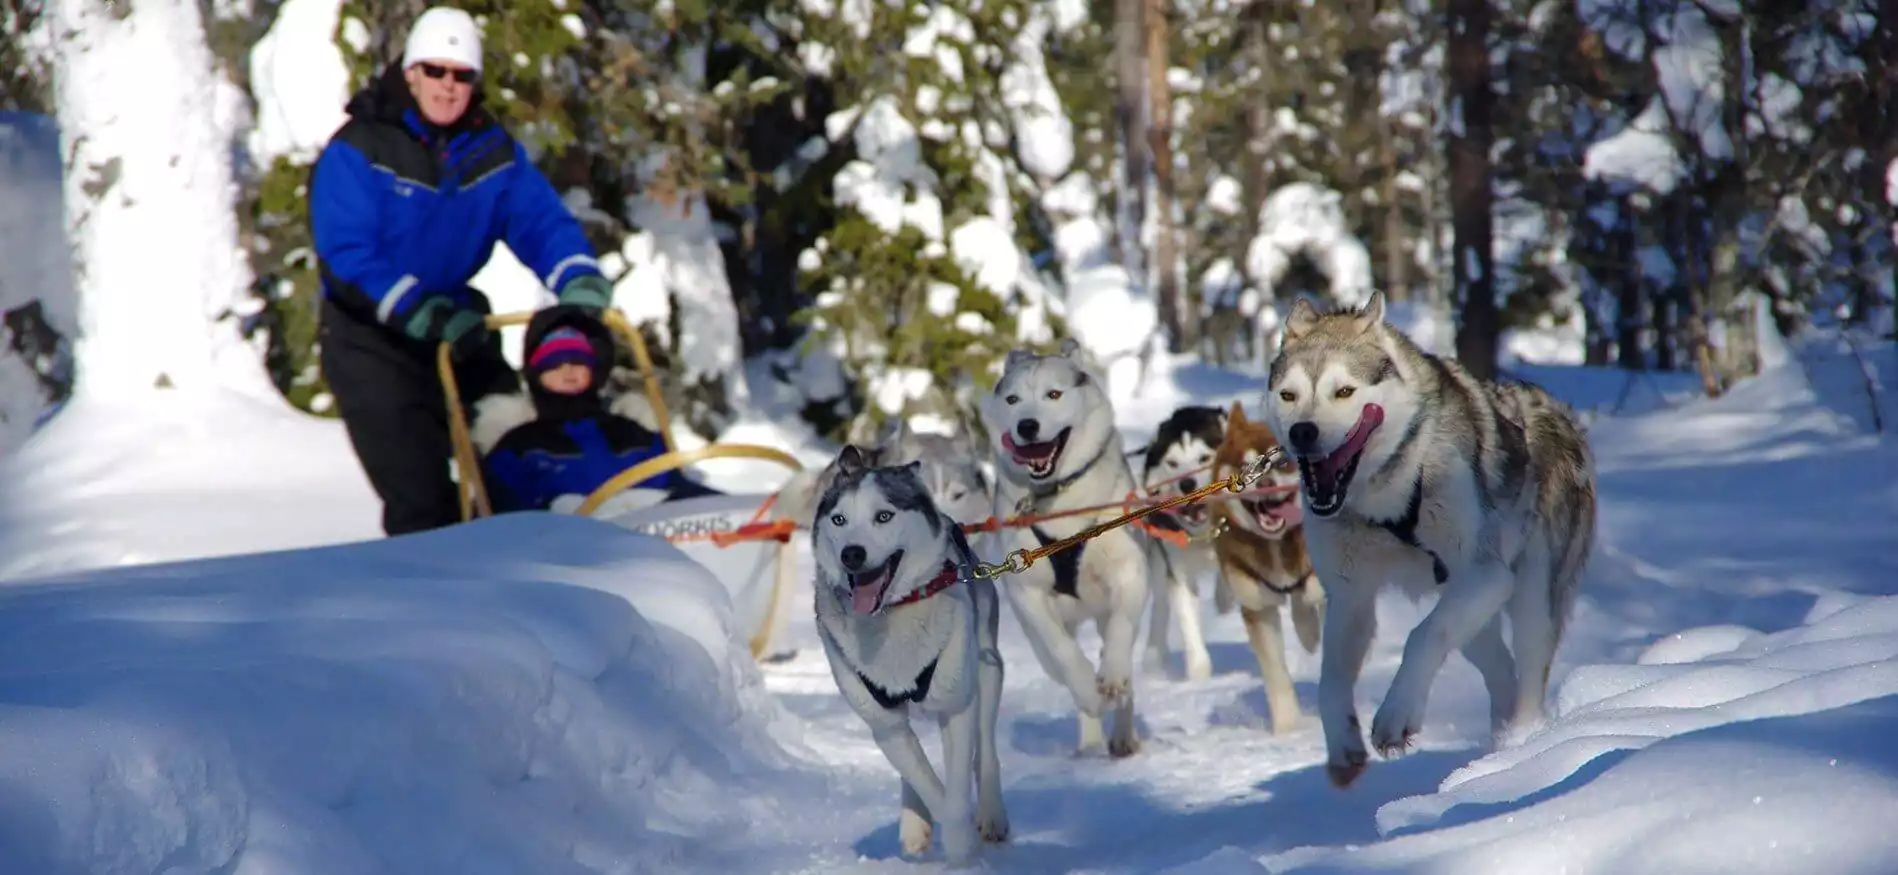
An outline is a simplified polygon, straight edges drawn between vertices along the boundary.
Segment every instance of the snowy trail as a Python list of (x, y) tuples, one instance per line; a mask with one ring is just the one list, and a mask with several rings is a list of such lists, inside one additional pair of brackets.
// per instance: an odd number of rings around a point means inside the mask
[[(916, 864), (898, 854), (895, 775), (835, 690), (809, 618), (809, 556), (792, 597), (791, 662), (754, 669), (712, 619), (724, 610), (705, 571), (647, 538), (548, 515), (486, 521), (411, 540), (373, 538), (373, 507), (337, 428), (235, 402), (206, 399), (195, 409), (70, 408), (0, 471), (0, 639), (9, 649), (0, 697), (0, 779), (18, 787), (0, 811), (53, 819), (59, 829), (0, 829), (0, 857), (66, 862), (72, 871), (149, 873), (120, 843), (87, 840), (104, 828), (160, 859), (175, 852), (240, 875), (455, 866), (473, 836), (520, 872), (862, 873), (940, 871), (939, 854)], [(1001, 622), (1007, 677), (998, 732), (1013, 841), (986, 850), (980, 869), (1008, 873), (1574, 871), (1876, 872), (1898, 853), (1898, 837), (1876, 821), (1898, 803), (1898, 761), (1883, 743), (1898, 696), (1898, 560), (1898, 445), (1865, 432), (1814, 394), (1794, 369), (1751, 380), (1720, 401), (1595, 422), (1591, 435), (1602, 470), (1601, 548), (1556, 665), (1550, 730), (1490, 756), (1482, 684), (1469, 664), (1453, 656), (1435, 682), (1418, 751), (1373, 765), (1348, 792), (1328, 785), (1314, 710), (1318, 657), (1295, 649), (1289, 662), (1308, 719), (1285, 738), (1269, 734), (1260, 681), (1237, 618), (1202, 610), (1216, 675), (1200, 683), (1176, 680), (1180, 661), (1136, 671), (1143, 751), (1131, 759), (1076, 758), (1072, 703), (1036, 662), (1010, 610)], [(1389, 597), (1358, 694), (1361, 712), (1376, 709), (1422, 606)], [(1251, 390), (1242, 378), (1162, 391), (1120, 412), (1130, 444), (1181, 401), (1219, 404)], [(180, 772), (129, 785), (112, 764), (146, 757), (156, 739), (222, 770), (216, 787)], [(372, 804), (336, 809), (337, 782), (320, 765), (340, 756), (358, 764), (345, 795)], [(150, 792), (188, 806), (185, 831), (151, 806)], [(281, 743), (326, 732), (308, 764)], [(355, 640), (379, 641), (378, 670), (364, 675)], [(92, 771), (80, 776), (34, 770), (53, 758)], [(418, 787), (453, 804), (401, 804)], [(294, 450), (295, 466), (260, 447)]]
[[(986, 857), (996, 872), (1156, 872), (1179, 866), (1206, 872), (1208, 855), (1230, 846), (1237, 871), (1258, 871), (1252, 859), (1303, 848), (1296, 856), (1380, 842), (1377, 809), (1403, 797), (1434, 793), (1445, 778), (1487, 752), (1487, 711), (1479, 677), (1460, 656), (1451, 658), (1435, 685), (1419, 750), (1397, 761), (1377, 761), (1349, 791), (1334, 790), (1323, 776), (1323, 741), (1314, 718), (1318, 657), (1295, 649), (1289, 660), (1307, 722), (1289, 737), (1271, 736), (1256, 668), (1237, 616), (1217, 616), (1205, 605), (1205, 624), (1216, 676), (1203, 682), (1179, 681), (1177, 653), (1163, 673), (1142, 666), (1137, 682), (1144, 751), (1127, 761), (1075, 757), (1073, 712), (1066, 693), (1042, 672), (1008, 609), (1001, 630), (1008, 673), (998, 736), (1014, 840)], [(1682, 629), (1730, 624), (1767, 632), (1797, 625), (1819, 599), (1898, 591), (1898, 556), (1864, 535), (1866, 522), (1898, 520), (1898, 453), (1868, 437), (1858, 438), (1787, 375), (1743, 386), (1729, 414), (1711, 411), (1690, 419), (1669, 413), (1598, 423), (1591, 433), (1601, 468), (1602, 542), (1582, 601), (1558, 658), (1551, 697), (1577, 665), (1632, 662), (1650, 643)], [(798, 830), (814, 844), (809, 871), (899, 872), (917, 865), (897, 856), (896, 778), (855, 715), (839, 700), (807, 614), (810, 595), (807, 556), (791, 632), (798, 657), (766, 671), (767, 687), (803, 722), (811, 749), (835, 775), (835, 797)], [(1375, 710), (1400, 658), (1404, 636), (1427, 606), (1387, 597), (1380, 605), (1380, 630), (1359, 689), (1360, 708)], [(933, 727), (919, 731), (933, 760), (941, 751)], [(1084, 649), (1097, 654), (1098, 638), (1084, 630)]]

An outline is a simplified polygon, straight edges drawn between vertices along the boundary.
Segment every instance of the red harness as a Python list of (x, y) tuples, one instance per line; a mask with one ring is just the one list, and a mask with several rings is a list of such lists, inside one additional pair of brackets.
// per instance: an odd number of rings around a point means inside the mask
[(897, 601), (890, 603), (885, 607), (895, 607), (918, 602), (933, 596), (961, 581), (957, 568), (952, 564), (945, 562), (942, 571), (928, 582)]

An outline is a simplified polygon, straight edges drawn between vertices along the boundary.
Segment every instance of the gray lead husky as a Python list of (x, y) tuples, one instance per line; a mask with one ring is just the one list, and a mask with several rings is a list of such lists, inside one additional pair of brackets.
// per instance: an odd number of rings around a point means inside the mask
[[(970, 579), (976, 560), (953, 520), (936, 508), (918, 475), (921, 463), (870, 468), (869, 453), (847, 445), (829, 468), (829, 480), (812, 519), (815, 613), (819, 635), (841, 695), (870, 728), (874, 740), (901, 778), (900, 839), (905, 852), (921, 855), (930, 847), (932, 819), (941, 826), (946, 859), (953, 864), (966, 863), (974, 853), (977, 837), (996, 843), (1007, 838), (1010, 826), (1002, 802), (995, 730), (1003, 681), (1003, 664), (998, 648), (999, 602), (993, 581)], [(909, 723), (911, 709), (937, 718), (943, 741), (943, 773), (938, 778)], [(977, 800), (971, 814), (971, 783)]]
[[(1354, 688), (1375, 629), (1375, 595), (1388, 579), (1416, 597), (1435, 591), (1439, 600), (1407, 639), (1403, 660), (1370, 726), (1370, 741), (1386, 758), (1404, 752), (1420, 727), (1432, 682), (1451, 652), (1459, 650), (1479, 669), (1490, 697), (1493, 732), (1525, 731), (1542, 721), (1549, 669), (1595, 539), (1596, 493), (1592, 453), (1575, 415), (1540, 388), (1520, 383), (1479, 381), (1457, 363), (1430, 355), (1385, 321), (1383, 294), (1375, 292), (1364, 309), (1320, 314), (1303, 298), (1292, 308), (1269, 378), (1266, 405), (1270, 425), (1299, 463), (1311, 561), (1327, 590), (1318, 699), (1332, 782), (1342, 787), (1355, 779), (1369, 760), (1354, 705)], [(1502, 623), (1505, 610), (1511, 625), (1510, 645), (1505, 645)]]

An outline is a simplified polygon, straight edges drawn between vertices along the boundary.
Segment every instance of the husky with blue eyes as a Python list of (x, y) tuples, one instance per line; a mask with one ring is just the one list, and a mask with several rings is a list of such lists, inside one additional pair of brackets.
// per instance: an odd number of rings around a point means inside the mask
[[(973, 578), (977, 561), (955, 521), (937, 507), (920, 476), (921, 462), (876, 468), (873, 453), (846, 445), (827, 471), (828, 485), (817, 504), (811, 524), (816, 576), (814, 591), (816, 626), (841, 696), (869, 727), (876, 743), (901, 778), (900, 839), (904, 852), (920, 856), (930, 849), (934, 827), (941, 830), (946, 861), (959, 865), (972, 859), (978, 840), (1001, 842), (1009, 836), (1009, 823), (1002, 801), (996, 729), (1004, 666), (998, 649), (999, 601), (993, 581)], [(935, 717), (944, 744), (940, 777), (931, 765), (911, 726), (911, 713)]]

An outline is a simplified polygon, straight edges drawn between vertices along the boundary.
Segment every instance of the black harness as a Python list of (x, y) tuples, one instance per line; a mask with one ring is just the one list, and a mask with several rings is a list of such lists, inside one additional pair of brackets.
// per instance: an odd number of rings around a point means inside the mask
[[(1047, 557), (1055, 577), (1054, 593), (1078, 599), (1078, 578), (1081, 559), (1087, 543), (1083, 541), (1068, 549), (1051, 555)], [(1030, 526), (1031, 531), (1041, 546), (1045, 547), (1055, 540), (1038, 526)]]
[(930, 689), (938, 659), (932, 661), (920, 671), (911, 690), (901, 694), (893, 694), (868, 678), (859, 671), (857, 675), (878, 705), (889, 711), (907, 703), (919, 703), (926, 698)]
[(1433, 575), (1437, 584), (1441, 585), (1447, 581), (1448, 575), (1447, 567), (1436, 553), (1423, 546), (1416, 536), (1416, 531), (1419, 521), (1423, 491), (1423, 483), (1421, 473), (1414, 486), (1404, 515), (1396, 520), (1382, 520), (1373, 522), (1402, 542), (1422, 551), (1431, 558)]

